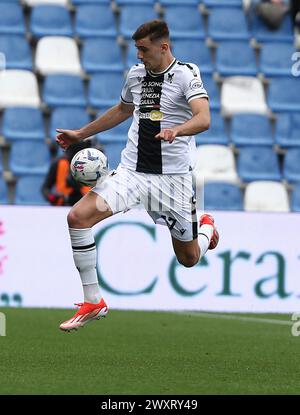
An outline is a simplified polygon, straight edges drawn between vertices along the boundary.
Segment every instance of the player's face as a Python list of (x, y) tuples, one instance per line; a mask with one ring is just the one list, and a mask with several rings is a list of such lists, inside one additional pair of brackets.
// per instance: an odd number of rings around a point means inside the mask
[(137, 49), (137, 56), (145, 66), (146, 69), (154, 72), (158, 72), (161, 70), (164, 47), (164, 44), (160, 41), (152, 41), (147, 37), (143, 39), (137, 40), (135, 44)]

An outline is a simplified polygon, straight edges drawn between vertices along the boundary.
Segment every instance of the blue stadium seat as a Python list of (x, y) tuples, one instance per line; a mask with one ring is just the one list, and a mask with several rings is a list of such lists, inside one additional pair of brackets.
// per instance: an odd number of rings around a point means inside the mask
[(282, 113), (277, 115), (276, 128), (275, 137), (275, 141), (279, 146), (283, 148), (296, 147), (300, 147), (300, 113)]
[(207, 7), (243, 7), (243, 0), (202, 0), (202, 3)]
[(0, 53), (3, 53), (5, 55), (5, 59), (6, 69), (21, 69), (28, 70), (32, 71), (32, 57), (30, 47), (25, 37), (18, 35), (0, 35)]
[(49, 107), (68, 106), (74, 106), (85, 107), (87, 103), (86, 104), (86, 100), (83, 81), (79, 76), (73, 75), (48, 75), (45, 79), (44, 83), (43, 92), (43, 100)]
[(39, 5), (32, 8), (30, 19), (30, 31), (35, 38), (40, 38), (44, 36), (73, 36), (73, 31), (70, 13), (65, 7), (57, 5)]
[[(159, 0), (159, 2), (162, 7), (178, 5), (182, 5), (183, 3), (183, 1), (181, 0)], [(185, 6), (189, 5), (198, 6), (201, 1), (202, 0), (185, 0), (184, 3)]]
[(90, 4), (86, 5), (81, 5), (77, 7), (77, 11), (75, 19), (75, 29), (76, 33), (80, 38), (97, 37), (108, 37), (117, 36), (114, 16), (110, 5), (104, 4)]
[(209, 97), (210, 108), (213, 110), (219, 110), (220, 108), (220, 94), (219, 89), (216, 83), (211, 75), (203, 73), (201, 76), (203, 83), (204, 87), (208, 93)]
[[(262, 0), (251, 0), (251, 7), (253, 11), (254, 9)], [(283, 3), (288, 6), (290, 1), (291, 0), (283, 0)]]
[(44, 198), (41, 192), (41, 188), (43, 184), (45, 177), (44, 175), (28, 175), (30, 176), (25, 175), (18, 178), (15, 190), (16, 190), (15, 199), (15, 204), (20, 205), (50, 205)]
[(241, 149), (238, 159), (237, 166), (238, 173), (241, 180), (245, 182), (249, 182), (259, 180), (268, 180), (281, 181), (281, 175), (279, 167), (279, 163), (277, 155), (272, 148), (268, 147), (254, 147), (245, 147)]
[(35, 108), (6, 108), (3, 114), (2, 129), (2, 134), (5, 138), (6, 141), (29, 140), (37, 140), (41, 141), (45, 140), (45, 131), (43, 117), (42, 113), (39, 109)]
[[(6, 183), (4, 179), (0, 175), (0, 204), (7, 204), (9, 202), (8, 197), (8, 191)], [(0, 173), (1, 171), (1, 165), (0, 167)]]
[(250, 40), (250, 33), (248, 29), (248, 23), (245, 15), (242, 9), (230, 7), (229, 8), (225, 8), (211, 8), (208, 23), (208, 36), (216, 41), (229, 40)]
[(232, 116), (231, 127), (231, 136), (232, 142), (236, 147), (249, 146), (265, 146), (267, 145), (272, 146), (274, 143), (272, 128), (271, 122), (267, 116), (259, 114), (251, 114), (243, 113), (241, 114), (235, 114)]
[(255, 52), (254, 50), (247, 41), (226, 41), (219, 43), (216, 53), (216, 69), (218, 73), (222, 76), (233, 76), (237, 75), (246, 76), (256, 76), (257, 72), (258, 72), (256, 62)]
[(199, 66), (201, 74), (204, 73), (212, 73), (214, 69), (211, 56), (210, 49), (206, 45), (204, 41), (196, 39), (177, 39), (172, 42), (172, 47), (173, 55), (179, 60), (183, 62), (187, 62), (194, 63)]
[(266, 77), (279, 76), (289, 76), (291, 73), (291, 58), (295, 50), (292, 44), (282, 42), (274, 43), (263, 43), (260, 55), (260, 64), (259, 68), (261, 73), (263, 73)]
[(111, 0), (72, 0), (72, 3), (74, 6), (88, 4), (104, 4), (109, 5), (111, 4)]
[(241, 190), (239, 186), (231, 183), (219, 182), (207, 182), (204, 187), (204, 208), (208, 211), (213, 210), (236, 211), (243, 210), (243, 198)]
[(120, 17), (120, 27), (119, 25), (120, 34), (126, 39), (131, 39), (132, 35), (140, 25), (147, 21), (159, 18), (153, 6), (146, 4), (144, 5), (124, 5), (121, 10)]
[(26, 30), (25, 29), (25, 25), (24, 21), (23, 10), (20, 4), (14, 3), (0, 3), (0, 34), (13, 34), (24, 35)]
[(295, 185), (291, 193), (291, 211), (294, 212), (300, 212), (300, 183), (299, 183)]
[(296, 111), (300, 112), (300, 101), (299, 97), (300, 83), (300, 78), (289, 76), (291, 77), (282, 77), (271, 80), (269, 87), (268, 96), (268, 103), (270, 107), (273, 111), (283, 112)]
[(209, 130), (206, 131), (195, 136), (197, 146), (203, 144), (213, 144), (228, 145), (229, 141), (225, 123), (224, 119), (219, 111), (211, 111), (211, 122)]
[(168, 25), (170, 30), (171, 38), (174, 39), (205, 39), (204, 23), (202, 16), (198, 10), (196, 6), (186, 6), (185, 3), (181, 5), (171, 6), (166, 7), (165, 10), (164, 18)]
[(295, 183), (299, 182), (300, 184), (300, 148), (292, 148), (294, 149), (289, 149), (287, 153), (285, 155), (283, 165), (283, 178), (289, 182), (291, 183)]
[(40, 142), (33, 140), (24, 140), (13, 144), (11, 148), (9, 160), (9, 167), (11, 172), (16, 176), (24, 175), (45, 174), (48, 170), (50, 163), (50, 154), (48, 146), (44, 142)]
[(100, 144), (104, 144), (104, 151), (108, 159), (110, 169), (115, 169), (120, 162), (121, 154), (122, 151), (125, 147), (128, 137), (128, 131), (132, 122), (132, 116), (130, 118), (112, 129), (98, 134), (96, 137)]
[(156, 2), (156, 0), (115, 0), (115, 3), (120, 7), (126, 5), (149, 5), (154, 6), (154, 5)]
[(139, 59), (137, 57), (137, 49), (136, 49), (134, 41), (128, 41), (128, 45), (127, 47), (125, 61), (125, 65), (126, 69), (128, 69), (138, 63), (141, 63)]
[(284, 41), (292, 44), (293, 40), (293, 33), (291, 17), (288, 15), (286, 15), (279, 29), (273, 30), (269, 28), (255, 12), (252, 15), (252, 36), (259, 42), (277, 42)]
[(89, 116), (85, 108), (75, 107), (58, 107), (53, 110), (51, 114), (49, 128), (49, 136), (54, 140), (57, 134), (56, 128), (71, 129), (78, 129), (87, 124), (91, 121)]
[(88, 99), (89, 105), (95, 108), (99, 108), (107, 107), (115, 105), (120, 101), (120, 97), (124, 81), (123, 73), (101, 72), (92, 76), (89, 84)]
[(82, 66), (87, 73), (92, 73), (104, 71), (119, 72), (124, 70), (124, 66), (122, 62), (122, 55), (120, 47), (117, 42), (115, 38), (94, 38), (92, 39), (87, 39), (84, 43), (82, 50), (81, 60)]

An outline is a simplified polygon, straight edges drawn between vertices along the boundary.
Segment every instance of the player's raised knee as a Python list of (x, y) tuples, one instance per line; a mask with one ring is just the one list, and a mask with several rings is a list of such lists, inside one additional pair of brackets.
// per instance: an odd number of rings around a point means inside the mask
[(187, 254), (182, 254), (177, 256), (179, 263), (186, 267), (192, 267), (196, 265), (198, 263), (199, 259), (199, 255), (195, 253), (189, 253)]
[(72, 208), (68, 214), (67, 219), (68, 224), (70, 228), (81, 228), (86, 226), (86, 222), (82, 216), (80, 209), (76, 209), (76, 207), (74, 208)]

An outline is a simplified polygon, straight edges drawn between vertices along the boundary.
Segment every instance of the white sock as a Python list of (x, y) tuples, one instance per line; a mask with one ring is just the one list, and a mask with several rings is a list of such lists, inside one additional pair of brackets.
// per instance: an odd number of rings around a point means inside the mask
[(84, 302), (99, 303), (101, 296), (98, 281), (96, 267), (96, 247), (94, 237), (91, 228), (79, 229), (69, 228), (69, 230), (75, 265), (79, 272), (82, 283), (84, 295)]
[(205, 224), (201, 226), (199, 230), (198, 241), (200, 249), (200, 258), (202, 258), (204, 256), (208, 249), (213, 233), (213, 226)]

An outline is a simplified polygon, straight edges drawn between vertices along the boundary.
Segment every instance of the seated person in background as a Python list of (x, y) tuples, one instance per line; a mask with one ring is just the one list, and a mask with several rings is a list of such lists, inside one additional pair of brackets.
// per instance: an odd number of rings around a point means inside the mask
[(289, 7), (286, 4), (284, 0), (261, 0), (256, 6), (255, 11), (269, 28), (274, 30), (279, 29), (285, 15), (289, 11)]
[(50, 202), (51, 205), (60, 206), (73, 206), (85, 194), (90, 190), (90, 187), (82, 185), (73, 178), (70, 172), (70, 164), (73, 157), (77, 152), (84, 148), (91, 147), (91, 141), (86, 141), (81, 143), (72, 145), (60, 156), (51, 163), (49, 170), (41, 190), (46, 200)]
[(290, 0), (291, 15), (293, 26), (298, 28), (299, 31), (300, 29), (300, 0)]

